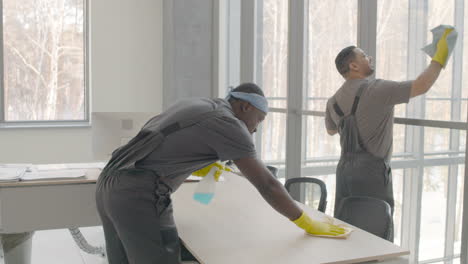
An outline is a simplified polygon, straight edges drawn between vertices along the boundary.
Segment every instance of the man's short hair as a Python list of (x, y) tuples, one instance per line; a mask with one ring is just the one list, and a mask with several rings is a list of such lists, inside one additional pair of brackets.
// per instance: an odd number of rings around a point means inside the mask
[(245, 83), (241, 84), (231, 91), (234, 92), (239, 92), (250, 93), (254, 93), (260, 95), (264, 97), (264, 94), (262, 90), (259, 86), (254, 83)]
[(355, 59), (356, 54), (355, 54), (354, 50), (357, 46), (350, 46), (341, 50), (338, 54), (335, 60), (336, 67), (339, 73), (342, 75), (346, 74), (350, 70), (349, 65), (353, 59)]

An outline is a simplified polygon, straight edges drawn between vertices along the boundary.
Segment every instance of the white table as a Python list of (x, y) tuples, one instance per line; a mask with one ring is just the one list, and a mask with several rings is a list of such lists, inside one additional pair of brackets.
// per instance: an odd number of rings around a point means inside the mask
[[(251, 184), (239, 176), (227, 175), (225, 182), (219, 182), (213, 203), (207, 206), (201, 205), (192, 200), (192, 195), (196, 183), (184, 183), (173, 196), (176, 223), (182, 241), (197, 259), (203, 264), (220, 263), (226, 264), (233, 263), (300, 263), (305, 259), (310, 263), (351, 263), (350, 260), (364, 261), (374, 259), (391, 259), (388, 264), (408, 263), (406, 259), (397, 257), (408, 252), (388, 242), (361, 230), (356, 230), (348, 240), (340, 240), (317, 238), (304, 235), (302, 231), (276, 212), (264, 201)], [(88, 169), (86, 179), (27, 182), (0, 183), (0, 233), (15, 233), (39, 230), (95, 226), (101, 225), (95, 203), (96, 180), (101, 170), (97, 169)], [(304, 207), (311, 216), (322, 216), (320, 212)], [(330, 252), (335, 252), (334, 256), (325, 257)]]
[[(278, 213), (268, 205), (253, 186), (244, 178), (229, 173), (224, 182), (218, 182), (214, 200), (208, 205), (199, 204), (192, 199), (193, 193), (196, 183), (184, 183), (173, 196), (175, 217), (180, 237), (190, 252), (202, 263), (244, 264), (253, 263), (258, 264), (309, 263), (352, 263), (376, 260), (382, 260), (391, 259), (390, 263), (405, 263), (405, 259), (398, 257), (409, 254), (408, 251), (380, 238), (357, 228), (348, 239), (334, 239), (313, 237), (306, 234), (287, 219)], [(323, 218), (324, 214), (307, 206), (301, 205), (313, 218)]]
[[(11, 233), (19, 233), (39, 230), (69, 228), (77, 244), (84, 250), (89, 253), (98, 254), (102, 254), (103, 250), (98, 247), (93, 247), (86, 242), (77, 228), (78, 227), (95, 226), (101, 225), (100, 219), (97, 213), (94, 196), (96, 185), (96, 180), (100, 173), (100, 169), (88, 169), (86, 178), (75, 179), (46, 180), (36, 181), (12, 182), (0, 183), (0, 233), (6, 234)], [(0, 264), (7, 261), (4, 259), (3, 244), (0, 240)]]
[(55, 229), (77, 227), (96, 226), (101, 225), (100, 219), (97, 213), (95, 202), (95, 196), (96, 180), (100, 173), (100, 169), (89, 169), (85, 178), (66, 180), (55, 180), (32, 181), (0, 183), (0, 233), (17, 233), (38, 230)]

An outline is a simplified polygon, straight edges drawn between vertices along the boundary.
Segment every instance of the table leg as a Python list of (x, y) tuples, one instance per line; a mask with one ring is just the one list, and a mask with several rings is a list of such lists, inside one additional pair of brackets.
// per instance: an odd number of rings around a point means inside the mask
[(0, 264), (4, 264), (6, 263), (5, 259), (5, 255), (3, 245), (3, 237), (0, 233)]

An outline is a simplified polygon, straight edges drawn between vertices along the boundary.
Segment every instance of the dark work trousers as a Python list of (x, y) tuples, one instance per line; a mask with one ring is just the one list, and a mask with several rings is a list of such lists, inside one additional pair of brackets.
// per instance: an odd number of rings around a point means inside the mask
[(390, 166), (381, 159), (371, 155), (372, 154), (366, 155), (365, 154), (357, 155), (351, 154), (352, 158), (346, 157), (342, 157), (339, 162), (337, 167), (336, 178), (335, 211), (335, 216), (343, 198), (354, 196), (365, 196), (380, 199), (386, 201), (390, 206), (392, 216), (394, 212), (394, 202), (393, 191), (392, 174)]
[(171, 191), (169, 187), (163, 183), (155, 173), (149, 170), (141, 169), (124, 169), (122, 170), (104, 170), (98, 179), (96, 193), (97, 208), (102, 221), (105, 237), (107, 253), (109, 264), (173, 264), (180, 263), (180, 246), (176, 227), (174, 221), (170, 195)]
[[(378, 157), (368, 152), (362, 142), (357, 124), (356, 113), (362, 92), (367, 85), (367, 81), (360, 86), (355, 98), (350, 113), (346, 115), (335, 100), (333, 105), (335, 112), (340, 118), (338, 126), (338, 130), (340, 135), (340, 143), (342, 150), (341, 157), (336, 170), (335, 215), (339, 217), (342, 200), (347, 197), (356, 196), (364, 196), (376, 198), (387, 202), (390, 205), (392, 217), (394, 210), (394, 204), (391, 169), (388, 163), (382, 157)], [(393, 243), (393, 220), (390, 229), (390, 239)]]

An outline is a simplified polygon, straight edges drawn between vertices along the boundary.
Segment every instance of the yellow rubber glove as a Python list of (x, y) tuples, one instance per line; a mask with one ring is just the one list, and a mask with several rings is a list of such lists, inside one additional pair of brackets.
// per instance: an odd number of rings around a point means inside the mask
[(216, 171), (214, 176), (216, 181), (218, 181), (221, 174), (225, 171), (231, 172), (232, 170), (218, 162), (215, 162), (215, 163), (208, 165), (208, 166), (201, 169), (192, 173), (192, 175), (201, 177), (205, 177), (210, 171), (213, 166), (214, 168), (214, 166), (218, 168), (218, 170)]
[(452, 29), (446, 29), (437, 44), (437, 49), (432, 59), (434, 61), (438, 62), (440, 65), (445, 66), (447, 62), (448, 51), (447, 36), (454, 30)]
[(318, 221), (311, 219), (304, 211), (301, 216), (297, 219), (293, 221), (297, 226), (305, 230), (307, 233), (315, 235), (321, 235), (336, 236), (341, 235), (345, 233), (345, 229), (332, 224), (327, 223)]

